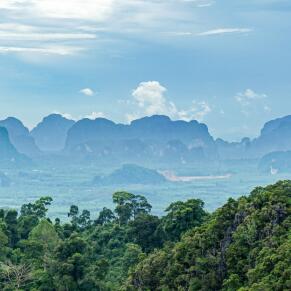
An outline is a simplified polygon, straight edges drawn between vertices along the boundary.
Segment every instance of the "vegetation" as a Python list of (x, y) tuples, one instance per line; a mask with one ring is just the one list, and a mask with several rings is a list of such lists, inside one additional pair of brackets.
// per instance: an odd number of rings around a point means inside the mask
[(0, 210), (0, 290), (43, 290), (47, 291), (78, 290), (221, 290), (229, 291), (266, 290), (291, 290), (291, 245), (290, 222), (291, 181), (283, 181), (265, 188), (258, 187), (247, 197), (243, 197), (236, 201), (231, 199), (221, 208), (211, 214), (205, 213), (202, 201), (194, 199), (183, 202), (172, 203), (166, 210), (165, 216), (158, 217), (151, 214), (151, 206), (145, 197), (125, 192), (113, 193), (114, 210), (103, 208), (96, 220), (92, 220), (89, 210), (81, 211), (73, 204), (68, 212), (69, 222), (62, 224), (58, 218), (53, 222), (46, 216), (48, 208), (52, 201), (51, 197), (43, 197), (35, 202), (23, 205), (19, 213), (14, 210)]

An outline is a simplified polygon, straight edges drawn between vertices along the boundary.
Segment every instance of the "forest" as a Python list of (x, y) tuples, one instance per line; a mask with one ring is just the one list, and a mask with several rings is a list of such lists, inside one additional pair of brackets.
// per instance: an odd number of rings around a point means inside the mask
[(126, 192), (117, 192), (112, 195), (114, 209), (105, 208), (98, 214), (97, 219), (92, 219), (89, 210), (79, 210), (78, 206), (72, 205), (68, 211), (68, 220), (62, 223), (59, 219), (51, 220), (46, 213), (52, 202), (52, 197), (43, 197), (34, 202), (22, 205), (21, 210), (0, 209), (0, 290), (46, 291), (109, 290), (143, 290), (147, 291), (162, 290), (220, 290), (229, 291), (274, 290), (278, 291), (291, 290), (291, 222), (290, 218), (291, 206), (291, 181), (285, 180), (266, 187), (257, 187), (251, 193), (236, 200), (230, 198), (225, 205), (212, 213), (205, 212), (203, 200), (195, 199), (175, 202), (169, 205), (163, 216), (159, 217), (151, 214), (151, 206), (145, 197)]

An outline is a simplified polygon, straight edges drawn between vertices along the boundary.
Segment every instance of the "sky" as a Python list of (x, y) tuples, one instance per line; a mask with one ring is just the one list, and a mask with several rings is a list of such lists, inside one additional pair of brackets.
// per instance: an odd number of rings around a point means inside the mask
[(104, 117), (117, 122), (127, 123), (134, 119), (155, 114), (165, 114), (173, 119), (196, 120), (207, 124), (211, 135), (233, 141), (247, 136), (256, 138), (265, 122), (291, 113), (291, 0), (93, 0), (0, 0), (0, 119), (10, 116), (19, 117), (30, 129), (49, 113), (59, 113), (74, 119)]

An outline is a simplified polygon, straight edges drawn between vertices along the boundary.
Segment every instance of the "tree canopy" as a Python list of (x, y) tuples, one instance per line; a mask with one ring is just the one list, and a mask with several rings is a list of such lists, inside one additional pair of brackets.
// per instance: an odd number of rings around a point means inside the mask
[(53, 200), (48, 196), (22, 206), (19, 214), (16, 210), (0, 210), (0, 290), (44, 291), (113, 290), (139, 290), (144, 291), (169, 290), (197, 290), (250, 291), (271, 290), (280, 291), (291, 290), (291, 248), (290, 219), (291, 181), (281, 181), (274, 185), (256, 188), (249, 196), (244, 196), (237, 200), (231, 199), (222, 207), (210, 214), (205, 211), (203, 201), (196, 199), (174, 202), (165, 211), (165, 215), (161, 217), (151, 214), (152, 207), (144, 196), (123, 192), (113, 193), (114, 209), (103, 208), (95, 220), (91, 218), (90, 212), (85, 209), (80, 211), (77, 205), (72, 205), (68, 213), (68, 222), (62, 223), (58, 218), (53, 222), (47, 215), (47, 210)]

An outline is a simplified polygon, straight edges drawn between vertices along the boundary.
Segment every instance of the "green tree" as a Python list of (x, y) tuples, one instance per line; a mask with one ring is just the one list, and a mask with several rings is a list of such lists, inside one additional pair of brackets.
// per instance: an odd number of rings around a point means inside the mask
[(149, 252), (157, 248), (161, 247), (163, 242), (160, 233), (157, 231), (159, 227), (160, 223), (160, 219), (156, 216), (148, 214), (141, 213), (133, 220), (129, 222), (128, 226), (127, 233), (129, 237), (129, 240), (140, 246), (144, 252)]
[(135, 217), (140, 214), (145, 214), (150, 212), (152, 207), (149, 203), (148, 203), (146, 198), (140, 195), (135, 195), (131, 193), (125, 192), (117, 192), (113, 194), (113, 201), (116, 205), (115, 212), (117, 214), (119, 221), (120, 224), (127, 224), (130, 219)]
[(18, 221), (17, 223), (17, 218), (18, 214), (16, 210), (8, 210), (5, 216), (4, 220), (6, 224), (7, 228), (7, 234), (9, 242), (9, 246), (13, 248), (17, 243), (19, 239), (19, 235), (17, 227)]
[(112, 210), (109, 209), (105, 207), (100, 212), (98, 217), (96, 221), (96, 224), (104, 225), (104, 224), (112, 222), (115, 218), (114, 213), (113, 214)]
[(24, 204), (21, 208), (20, 214), (22, 215), (20, 216), (35, 216), (40, 219), (45, 217), (48, 210), (47, 206), (50, 206), (53, 200), (51, 197), (47, 196), (46, 197), (42, 197), (33, 203)]
[(165, 234), (167, 240), (175, 240), (175, 241), (179, 240), (182, 234), (186, 231), (196, 226), (200, 226), (207, 216), (207, 213), (203, 210), (204, 202), (199, 199), (191, 199), (185, 202), (181, 202), (181, 201), (173, 203), (166, 209), (167, 215), (163, 217), (161, 225), (161, 229)]

